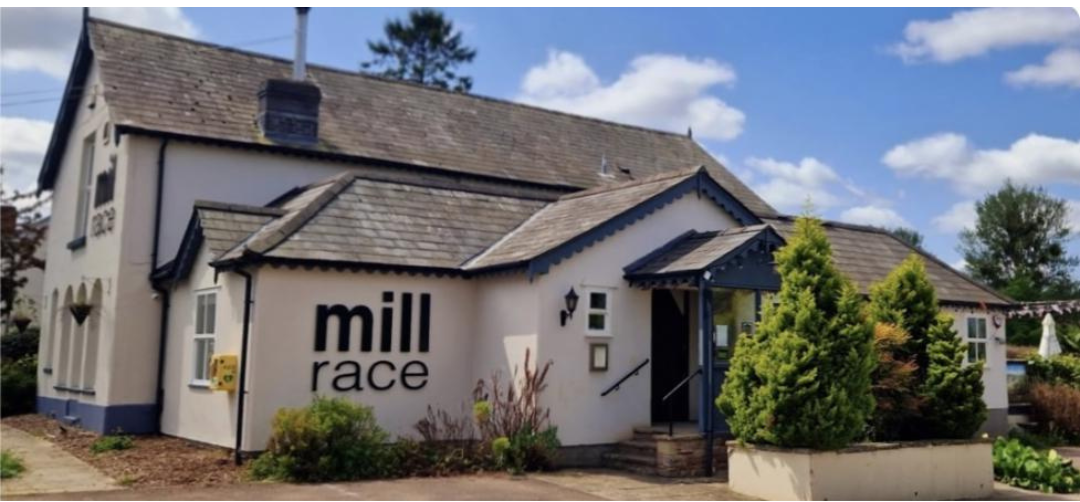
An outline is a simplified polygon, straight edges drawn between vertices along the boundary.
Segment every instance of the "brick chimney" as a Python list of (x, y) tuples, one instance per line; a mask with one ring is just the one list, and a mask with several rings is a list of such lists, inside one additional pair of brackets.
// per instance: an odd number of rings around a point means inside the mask
[(321, 92), (317, 86), (307, 81), (306, 64), (306, 47), (307, 15), (310, 8), (298, 7), (296, 11), (296, 40), (292, 79), (270, 79), (264, 82), (258, 92), (259, 104), (257, 122), (264, 136), (273, 141), (303, 145), (315, 145), (318, 141), (318, 123)]

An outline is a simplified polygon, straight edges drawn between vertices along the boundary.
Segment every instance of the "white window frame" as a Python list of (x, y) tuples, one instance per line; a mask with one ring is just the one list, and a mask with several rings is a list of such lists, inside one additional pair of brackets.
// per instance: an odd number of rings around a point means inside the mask
[(84, 139), (78, 189), (74, 239), (85, 238), (88, 232), (91, 201), (94, 182), (93, 168), (95, 153), (95, 134), (91, 133)]
[[(210, 386), (210, 362), (213, 356), (216, 344), (217, 312), (219, 287), (194, 291), (193, 300), (192, 372), (191, 385), (196, 386)], [(208, 328), (206, 324), (206, 317), (200, 318), (200, 309), (206, 304), (199, 302), (204, 298), (213, 298), (213, 310)], [(204, 359), (200, 360), (200, 345), (209, 343), (209, 351), (203, 351), (206, 355)]]
[[(986, 362), (987, 355), (988, 327), (988, 319), (983, 316), (970, 316), (966, 319), (965, 326), (965, 340), (966, 342), (965, 361), (970, 364), (980, 362)], [(972, 356), (972, 350), (973, 346), (975, 351), (975, 356), (973, 360)], [(979, 359), (980, 347), (982, 356)], [(972, 333), (973, 326), (975, 333)]]
[[(584, 307), (585, 313), (585, 323), (586, 335), (596, 337), (608, 337), (612, 336), (611, 322), (612, 322), (612, 290), (600, 288), (585, 288), (585, 303)], [(595, 329), (590, 326), (590, 317), (593, 315), (602, 315), (604, 320), (604, 325), (603, 329)], [(593, 308), (592, 299), (592, 294), (600, 294), (605, 296), (604, 308)]]

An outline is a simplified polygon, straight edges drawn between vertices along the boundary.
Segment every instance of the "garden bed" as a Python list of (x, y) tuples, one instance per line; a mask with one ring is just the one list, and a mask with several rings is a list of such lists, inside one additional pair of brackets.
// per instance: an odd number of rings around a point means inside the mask
[(181, 485), (206, 486), (237, 483), (245, 478), (245, 468), (234, 465), (230, 450), (206, 445), (174, 437), (156, 435), (134, 436), (134, 446), (128, 449), (94, 454), (90, 447), (101, 435), (73, 427), (63, 426), (55, 420), (39, 415), (21, 415), (2, 419), (3, 423), (54, 443), (73, 455), (100, 470), (124, 486), (143, 487), (157, 487)]
[(732, 490), (746, 495), (771, 500), (914, 500), (918, 499), (943, 500), (984, 498), (992, 493), (994, 484), (992, 446), (989, 441), (935, 441), (931, 442), (865, 443), (834, 451), (825, 451), (752, 445), (734, 446), (728, 451), (729, 480)]

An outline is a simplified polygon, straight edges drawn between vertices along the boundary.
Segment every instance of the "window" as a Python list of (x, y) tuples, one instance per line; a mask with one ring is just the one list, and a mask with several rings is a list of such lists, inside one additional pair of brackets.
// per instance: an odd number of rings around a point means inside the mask
[(610, 334), (610, 313), (609, 296), (607, 292), (603, 291), (589, 291), (587, 297), (587, 332), (590, 334), (598, 334), (603, 335)]
[(91, 195), (93, 188), (93, 163), (95, 146), (93, 133), (84, 140), (82, 155), (82, 165), (79, 179), (74, 237), (76, 240), (85, 238), (87, 230), (88, 224)]
[(967, 338), (968, 346), (967, 361), (970, 363), (986, 360), (986, 348), (987, 330), (986, 319), (979, 317), (969, 317), (967, 320)]
[(194, 374), (193, 381), (197, 384), (208, 384), (210, 377), (209, 371), (210, 361), (214, 353), (216, 325), (216, 291), (196, 293), (195, 302), (194, 363)]
[(96, 187), (94, 193), (94, 203), (93, 205), (95, 209), (112, 201), (114, 196), (115, 174), (115, 168), (111, 168), (96, 175)]

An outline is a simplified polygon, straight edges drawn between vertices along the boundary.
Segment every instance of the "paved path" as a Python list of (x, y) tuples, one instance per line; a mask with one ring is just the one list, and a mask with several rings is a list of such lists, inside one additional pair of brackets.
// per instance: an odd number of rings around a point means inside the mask
[(58, 446), (20, 430), (3, 425), (0, 431), (0, 442), (3, 449), (12, 451), (22, 459), (26, 470), (16, 478), (5, 480), (0, 485), (0, 494), (5, 498), (21, 494), (112, 490), (118, 489), (115, 482), (91, 466), (68, 453)]
[(183, 487), (125, 490), (121, 491), (70, 493), (28, 496), (27, 500), (282, 500), (600, 500), (588, 493), (548, 483), (530, 476), (519, 478), (497, 474), (462, 476), (443, 478), (415, 478), (385, 481), (321, 484), (245, 483), (208, 488)]
[[(604, 500), (749, 500), (744, 496), (730, 491), (724, 481), (704, 479), (668, 479), (601, 470), (568, 470), (558, 472), (515, 477), (502, 474), (490, 474), (441, 478), (415, 478), (384, 481), (320, 484), (246, 483), (213, 487), (192, 487), (184, 486), (88, 492), (73, 492), (9, 496), (5, 489), (4, 499), (43, 500)], [(1016, 489), (997, 483), (990, 500), (1079, 500), (1075, 495), (1050, 495)]]

